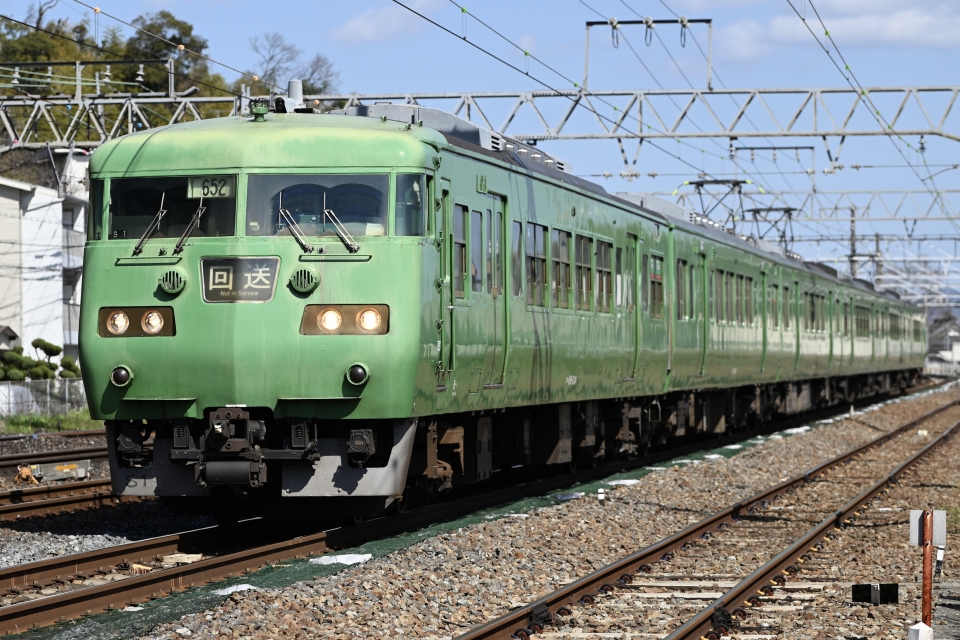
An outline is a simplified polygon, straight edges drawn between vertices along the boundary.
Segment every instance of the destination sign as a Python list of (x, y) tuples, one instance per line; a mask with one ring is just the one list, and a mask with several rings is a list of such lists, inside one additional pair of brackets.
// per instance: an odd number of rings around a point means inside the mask
[(279, 267), (279, 257), (245, 257), (241, 258), (201, 258), (202, 288), (204, 302), (218, 303), (267, 302), (273, 299)]

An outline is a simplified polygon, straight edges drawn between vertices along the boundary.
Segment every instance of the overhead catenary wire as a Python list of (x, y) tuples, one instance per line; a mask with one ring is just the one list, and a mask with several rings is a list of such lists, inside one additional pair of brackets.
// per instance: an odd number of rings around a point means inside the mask
[(163, 37), (136, 26), (124, 20), (86, 3), (81, 0), (73, 0), (75, 3), (92, 10), (97, 14), (101, 14), (114, 20), (145, 35), (152, 37), (175, 47), (180, 51), (192, 54), (205, 60), (235, 72), (244, 77), (249, 78), (255, 82), (262, 81), (267, 84), (276, 88), (282, 88), (271, 82), (261, 79), (259, 76), (242, 71), (232, 66), (214, 59), (201, 53), (188, 49), (181, 43), (175, 43)]

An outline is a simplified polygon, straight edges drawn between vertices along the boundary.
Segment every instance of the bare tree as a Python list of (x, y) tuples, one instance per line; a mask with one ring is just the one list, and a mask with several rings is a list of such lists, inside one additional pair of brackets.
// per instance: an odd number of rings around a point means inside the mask
[(36, 28), (38, 29), (42, 27), (43, 19), (45, 14), (59, 3), (59, 0), (40, 0), (37, 6), (30, 5), (28, 12), (27, 20), (28, 22), (33, 21)]
[(302, 59), (303, 51), (295, 45), (287, 42), (281, 33), (274, 32), (250, 39), (251, 48), (260, 60), (260, 76), (263, 81), (281, 86), (289, 79), (302, 79), (305, 94), (314, 94), (334, 91), (340, 76), (335, 70), (331, 61), (323, 54), (316, 54), (304, 63)]

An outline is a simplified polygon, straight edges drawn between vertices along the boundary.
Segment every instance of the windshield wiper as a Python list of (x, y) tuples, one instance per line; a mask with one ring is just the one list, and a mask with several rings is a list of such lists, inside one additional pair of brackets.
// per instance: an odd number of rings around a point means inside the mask
[(282, 208), (282, 195), (283, 191), (281, 190), (279, 196), (278, 215), (287, 225), (291, 233), (295, 238), (305, 253), (312, 253), (314, 250), (314, 246), (307, 241), (301, 229), (288, 210)]
[(133, 251), (132, 256), (136, 256), (142, 253), (143, 248), (148, 239), (159, 229), (160, 223), (167, 210), (163, 208), (165, 196), (165, 192), (162, 191), (160, 207), (149, 225), (139, 240)]
[(184, 245), (189, 237), (199, 224), (201, 217), (207, 208), (202, 205), (203, 198), (201, 196), (199, 205), (190, 222), (179, 239), (174, 249), (174, 255), (182, 252)]
[(361, 249), (359, 245), (349, 233), (333, 211), (326, 208), (325, 197), (324, 193), (324, 220), (330, 220), (335, 232), (350, 253), (355, 253)]

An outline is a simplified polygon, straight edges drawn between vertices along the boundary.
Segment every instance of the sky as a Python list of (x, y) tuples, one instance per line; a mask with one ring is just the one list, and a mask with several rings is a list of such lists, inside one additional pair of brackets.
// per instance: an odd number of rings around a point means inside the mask
[[(309, 55), (323, 53), (339, 72), (338, 90), (345, 93), (504, 91), (534, 91), (549, 87), (566, 88), (583, 79), (585, 22), (589, 20), (687, 17), (713, 19), (712, 55), (714, 88), (790, 88), (847, 87), (843, 74), (834, 65), (840, 53), (863, 87), (910, 86), (960, 87), (960, 67), (955, 62), (960, 46), (960, 3), (936, 0), (921, 3), (905, 0), (730, 0), (487, 0), (466, 5), (468, 17), (451, 0), (402, 0), (425, 17), (420, 17), (391, 0), (293, 0), (277, 5), (254, 0), (95, 0), (102, 10), (128, 21), (138, 15), (163, 9), (194, 24), (197, 33), (209, 41), (208, 55), (235, 68), (257, 70), (258, 60), (249, 39), (276, 31)], [(960, 187), (957, 143), (938, 136), (927, 137), (923, 155), (917, 136), (897, 144), (883, 136), (847, 139), (840, 154), (841, 169), (825, 176), (829, 162), (822, 139), (775, 138), (736, 142), (740, 145), (814, 145), (814, 150), (745, 153), (738, 155), (737, 168), (729, 158), (727, 139), (658, 143), (664, 151), (645, 145), (633, 170), (641, 176), (627, 180), (618, 176), (626, 168), (613, 141), (561, 141), (540, 143), (542, 148), (569, 162), (576, 174), (592, 176), (610, 191), (671, 192), (702, 172), (714, 177), (747, 176), (768, 190), (854, 189), (927, 190), (932, 182), (942, 191)], [(622, 26), (618, 43), (608, 26), (591, 30), (589, 89), (705, 88), (707, 64), (698, 47), (707, 50), (707, 27), (694, 24), (683, 44), (679, 25), (658, 25), (647, 46), (644, 26)], [(94, 14), (74, 0), (62, 0), (48, 15), (76, 21)], [(951, 97), (947, 92), (924, 102), (932, 119), (939, 120)], [(22, 20), (31, 2), (6, 0), (2, 12)], [(531, 131), (539, 125), (531, 112), (511, 124), (511, 131)], [(770, 105), (778, 118), (786, 118), (797, 98), (789, 97)], [(484, 112), (496, 126), (501, 122), (512, 103), (505, 102)], [(596, 128), (596, 117), (581, 108), (570, 125)], [(818, 44), (814, 34), (826, 43), (817, 13), (830, 32), (839, 52), (828, 42), (829, 56)], [(836, 117), (844, 118), (852, 100), (849, 95), (830, 104)], [(887, 118), (896, 110), (897, 101), (878, 96), (875, 102)], [(557, 101), (542, 108), (552, 123), (567, 106)], [(467, 39), (527, 73), (521, 73), (484, 54), (462, 39)], [(960, 104), (943, 128), (960, 134)], [(903, 124), (919, 123), (920, 112), (911, 104)], [(860, 116), (864, 127), (877, 125), (865, 110)], [(118, 24), (102, 15), (100, 29)], [(695, 116), (705, 124), (710, 115), (701, 109)], [(663, 115), (678, 109), (664, 101)], [(894, 167), (857, 170), (853, 165)], [(231, 70), (220, 69), (228, 80), (237, 77)], [(523, 55), (525, 50), (554, 70)], [(435, 21), (455, 34), (447, 33), (424, 18)], [(945, 168), (934, 181), (922, 179)], [(765, 115), (754, 110), (759, 127)], [(632, 142), (628, 147), (630, 161), (636, 148)], [(478, 18), (497, 31), (499, 36), (478, 22)], [(839, 141), (828, 140), (835, 153)]]

